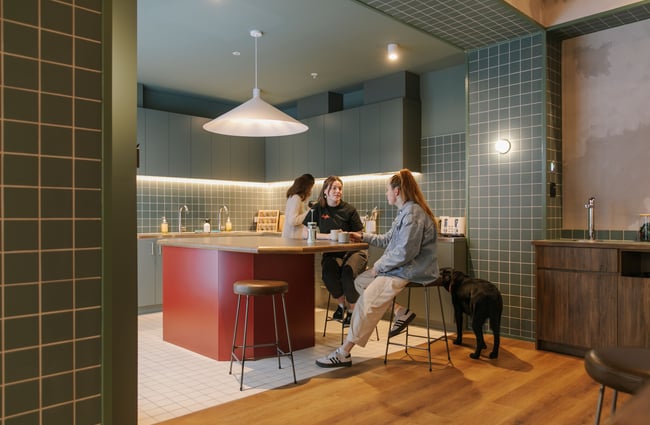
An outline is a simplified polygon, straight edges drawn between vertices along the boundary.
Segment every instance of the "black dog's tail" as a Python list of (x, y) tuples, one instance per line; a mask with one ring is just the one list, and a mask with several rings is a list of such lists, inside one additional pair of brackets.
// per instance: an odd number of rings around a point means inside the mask
[(490, 328), (494, 334), (500, 334), (500, 322), (502, 314), (503, 308), (503, 300), (501, 295), (495, 285), (489, 295), (492, 300), (493, 298), (495, 302), (489, 303), (489, 316)]

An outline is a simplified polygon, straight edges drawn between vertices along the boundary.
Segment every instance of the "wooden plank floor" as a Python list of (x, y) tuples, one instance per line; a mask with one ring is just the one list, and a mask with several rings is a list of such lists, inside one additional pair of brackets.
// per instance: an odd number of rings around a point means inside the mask
[[(455, 346), (450, 343), (453, 366), (447, 366), (444, 341), (434, 343), (434, 370), (429, 373), (424, 351), (410, 350), (411, 358), (402, 352), (391, 355), (387, 364), (383, 364), (383, 358), (371, 360), (301, 381), (299, 376), (298, 385), (290, 385), (210, 408), (161, 423), (167, 425), (255, 424), (350, 424), (361, 425), (392, 424), (465, 424), (473, 425), (566, 424), (593, 424), (599, 386), (586, 374), (581, 358), (536, 350), (532, 342), (503, 338), (499, 359), (493, 360), (483, 357), (476, 361), (468, 357), (475, 341), (470, 334), (465, 336), (467, 346)], [(610, 415), (611, 389), (606, 394), (601, 423)], [(620, 394), (619, 406), (627, 401), (628, 395)], [(491, 335), (487, 343), (491, 350)]]

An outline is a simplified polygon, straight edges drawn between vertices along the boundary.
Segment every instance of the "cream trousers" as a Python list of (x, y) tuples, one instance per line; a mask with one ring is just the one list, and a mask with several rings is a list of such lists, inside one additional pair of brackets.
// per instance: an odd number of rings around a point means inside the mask
[(375, 328), (387, 309), (391, 306), (394, 297), (399, 294), (409, 281), (405, 279), (392, 276), (372, 276), (372, 268), (357, 276), (355, 280), (355, 287), (360, 294), (355, 307), (347, 337), (347, 341), (351, 342), (362, 347), (366, 345)]

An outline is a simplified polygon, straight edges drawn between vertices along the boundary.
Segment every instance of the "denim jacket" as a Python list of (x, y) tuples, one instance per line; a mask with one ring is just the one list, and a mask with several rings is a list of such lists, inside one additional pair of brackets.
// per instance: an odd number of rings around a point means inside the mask
[(417, 203), (410, 201), (405, 203), (396, 216), (389, 231), (382, 235), (363, 233), (363, 241), (378, 247), (385, 248), (384, 254), (375, 262), (374, 267), (378, 275), (387, 275), (399, 277), (417, 283), (425, 284), (434, 280), (438, 277), (439, 270), (437, 256), (437, 232), (433, 221)]

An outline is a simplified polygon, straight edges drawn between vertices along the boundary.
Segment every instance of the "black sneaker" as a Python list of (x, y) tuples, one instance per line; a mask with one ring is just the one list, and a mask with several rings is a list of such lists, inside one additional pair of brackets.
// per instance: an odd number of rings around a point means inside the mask
[(389, 333), (389, 339), (397, 335), (403, 331), (413, 320), (416, 316), (414, 312), (410, 312), (410, 310), (405, 310), (407, 311), (403, 314), (396, 316), (395, 320)]
[(343, 323), (344, 326), (349, 326), (350, 324), (352, 313), (351, 311), (347, 311), (346, 314), (345, 318), (342, 323)]
[(344, 308), (339, 305), (337, 309), (333, 314), (332, 319), (337, 320), (342, 320), (343, 318)]

